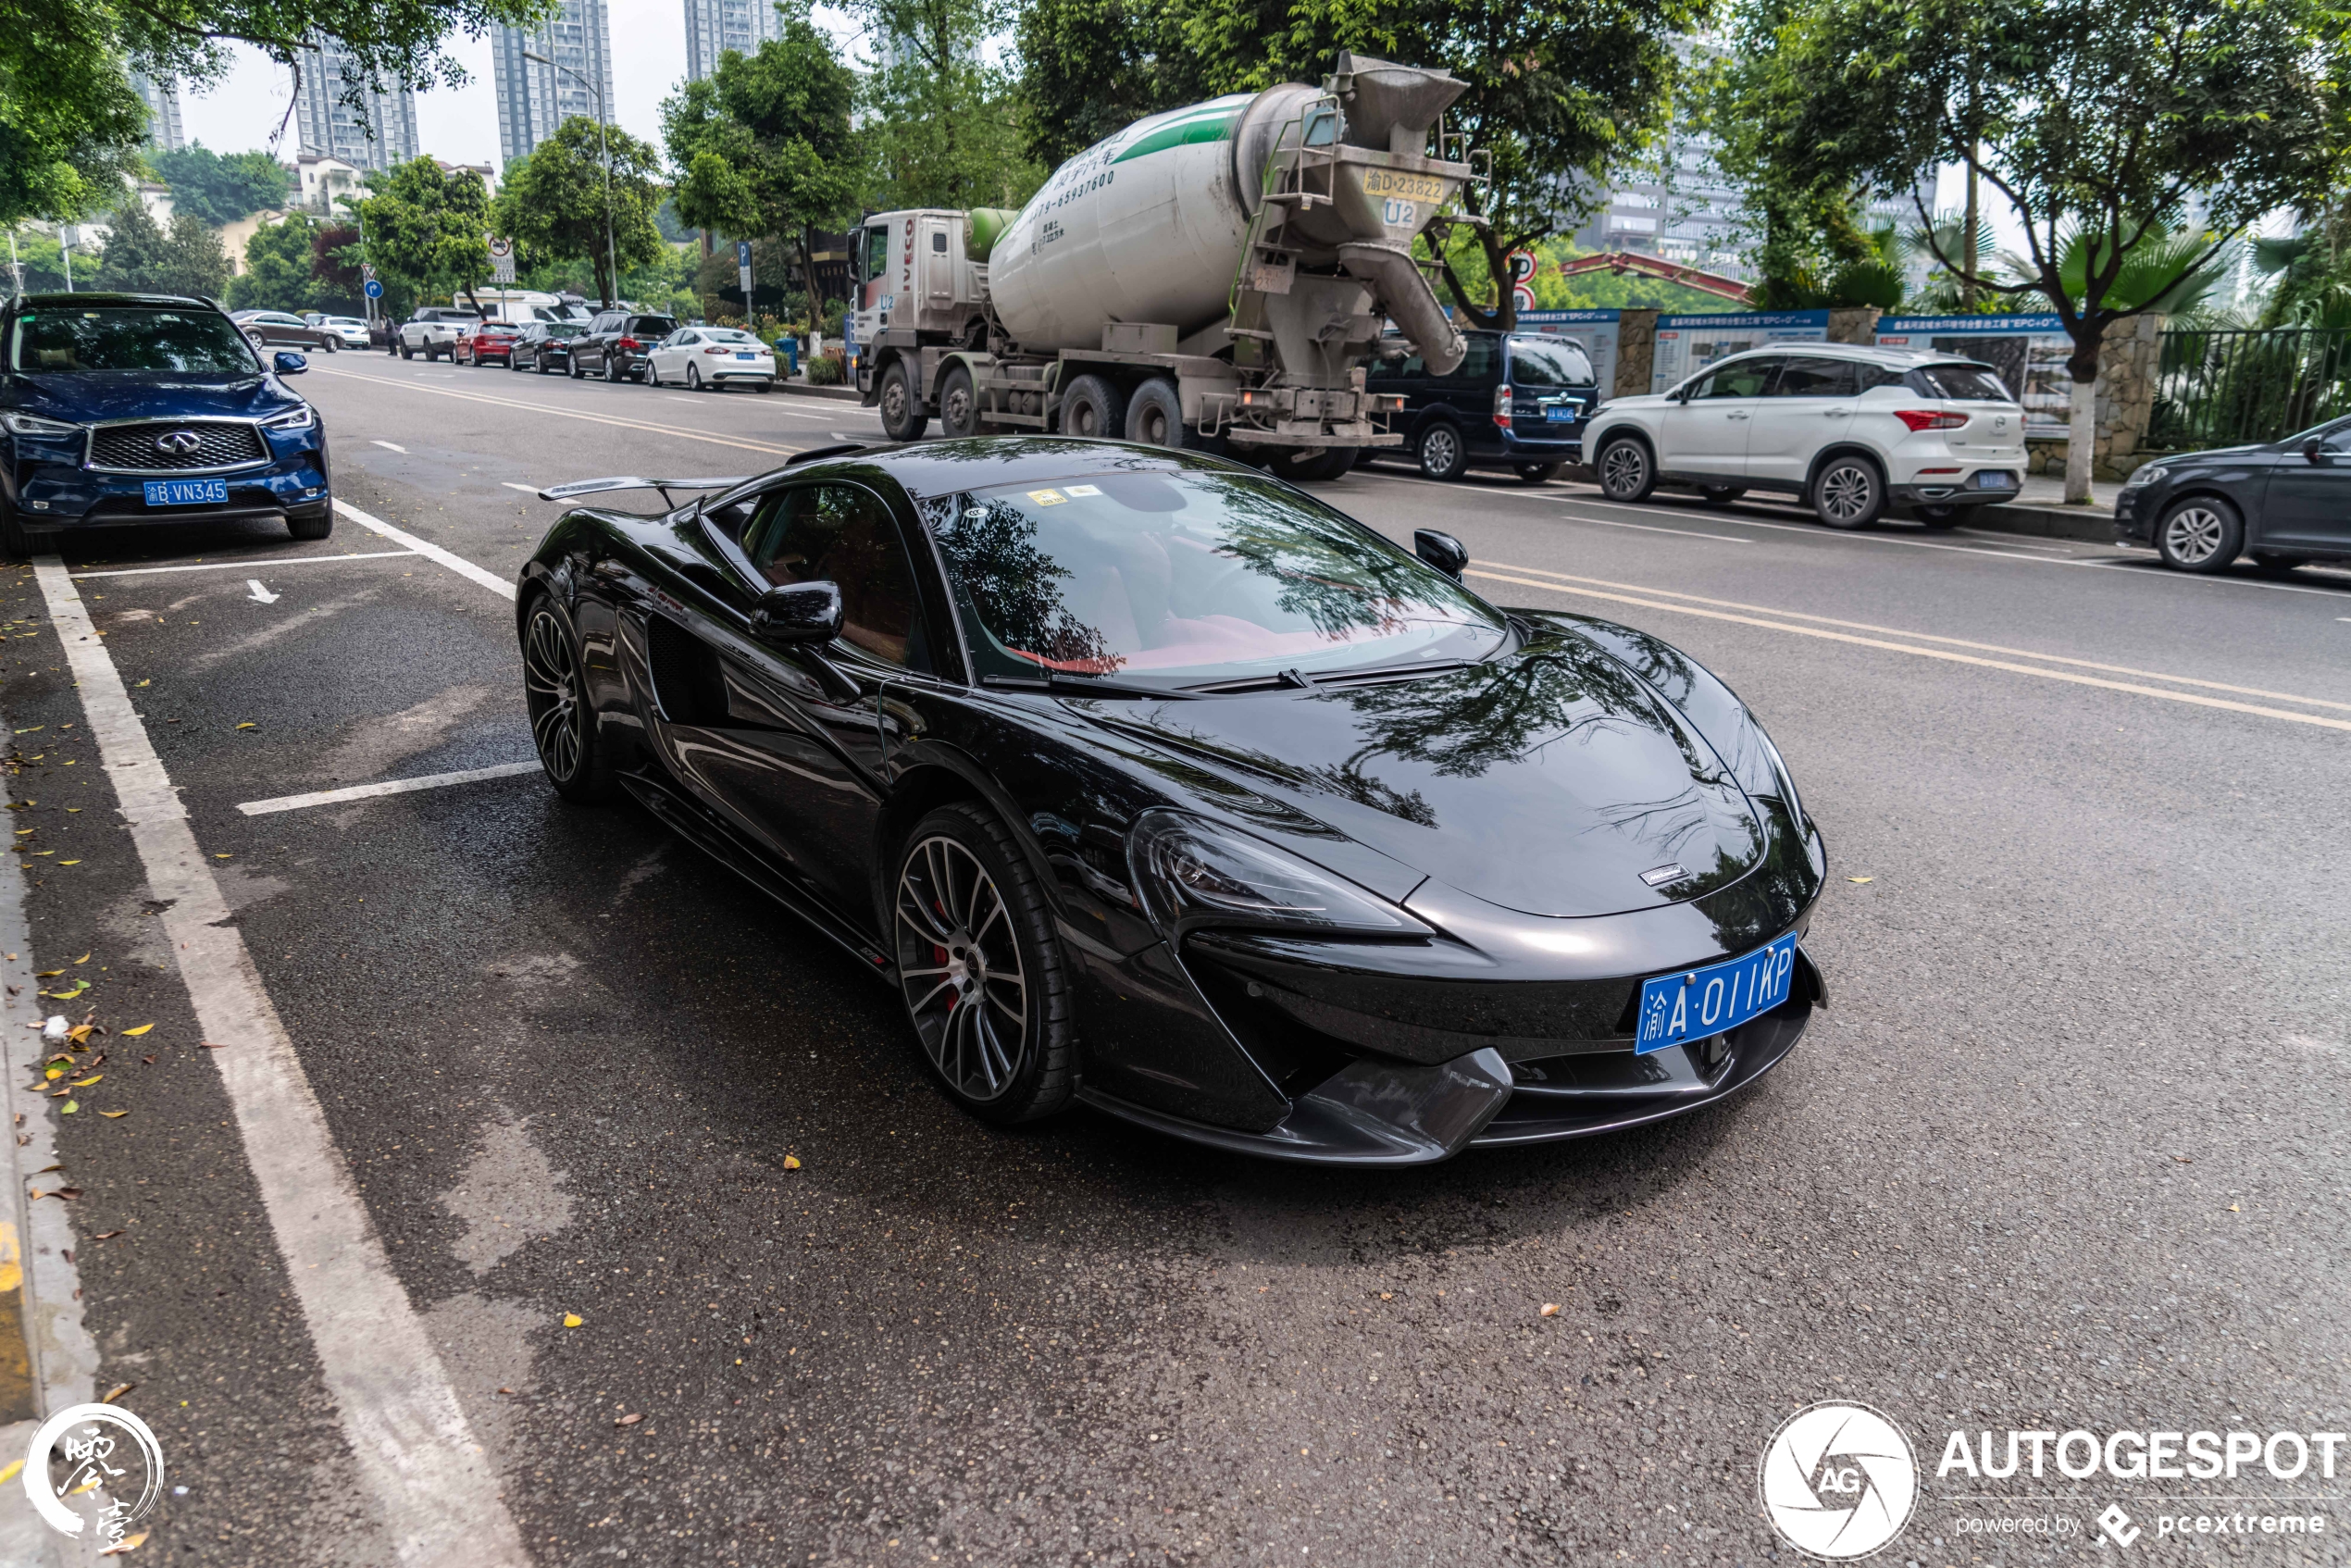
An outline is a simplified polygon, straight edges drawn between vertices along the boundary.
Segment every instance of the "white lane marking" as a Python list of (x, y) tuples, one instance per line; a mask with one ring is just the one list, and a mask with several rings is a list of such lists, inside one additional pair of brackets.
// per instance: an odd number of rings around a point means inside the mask
[(535, 495), (539, 487), (509, 481), (501, 481), (502, 486)]
[(260, 579), (248, 579), (250, 592), (248, 597), (254, 602), (266, 604), (277, 602), (281, 596), (267, 590)]
[(1741, 538), (1685, 529), (1664, 528), (1652, 525), (1632, 523), (1612, 519), (1577, 516), (1574, 520), (1592, 525), (1654, 532), (1748, 545), (1756, 541)]
[(1681, 591), (1571, 575), (1545, 568), (1491, 561), (1489, 566), (1571, 583), (1651, 595), (1723, 609), (1749, 612), (1855, 631), (1869, 632), (2020, 658), (2025, 658), (2144, 679), (2152, 679), (2249, 696), (2351, 712), (2351, 703), (2180, 676), (1902, 628), (1856, 622), (1776, 607), (1722, 600)]
[[(76, 579), (99, 579), (188, 572), (205, 572), (250, 568), (253, 561), (233, 561), (222, 563), (202, 563), (137, 568), (77, 572), (70, 574)], [(266, 562), (273, 570), (282, 566), (391, 558), (416, 554), (416, 551), (404, 550), (346, 554), (332, 555), (269, 557)]]
[(382, 535), (511, 600), (517, 596), (515, 584), (441, 547), (374, 517), (338, 499), (333, 503), (337, 511), (358, 524)]
[(532, 761), (399, 779), (240, 803), (236, 809), (249, 816), (280, 813), (317, 806), (491, 779), (541, 771), (541, 764)]
[(575, 419), (780, 455), (791, 455), (802, 448), (736, 439), (678, 427), (554, 407), (544, 404), (450, 389), (410, 386), (405, 382), (345, 371), (319, 371), (327, 376), (375, 381), (379, 384), (565, 418)]
[(385, 441), (377, 439), (371, 441), (371, 444), (403, 454), (407, 454), (407, 449), (403, 446)]
[(60, 559), (38, 557), (36, 574), (147, 880), (205, 1039), (224, 1047), (207, 1053), (220, 1074), (265, 1209), (361, 1480), (385, 1526), (398, 1562), (412, 1568), (529, 1567), (516, 1527), (501, 1497), (498, 1474), (472, 1430), (340, 1155), (295, 1047), (266, 989), (178, 795)]
[(1793, 624), (1575, 586), (1480, 570), (1472, 567), (1465, 575), (1542, 589), (1564, 595), (1586, 597), (1943, 661), (2000, 670), (2042, 678), (2351, 732), (2351, 721), (2287, 711), (2007, 662)]

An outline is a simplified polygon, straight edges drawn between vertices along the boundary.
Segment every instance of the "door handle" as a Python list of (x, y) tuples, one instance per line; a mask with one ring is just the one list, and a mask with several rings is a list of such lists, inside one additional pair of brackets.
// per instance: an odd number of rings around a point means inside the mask
[(1825, 411), (1825, 415), (1830, 417), (1847, 417), (1853, 412), (1850, 408), (1832, 408)]
[(1732, 411), (1727, 414), (1726, 418), (1733, 420), (1745, 420), (1750, 417), (1748, 413), (1740, 411)]

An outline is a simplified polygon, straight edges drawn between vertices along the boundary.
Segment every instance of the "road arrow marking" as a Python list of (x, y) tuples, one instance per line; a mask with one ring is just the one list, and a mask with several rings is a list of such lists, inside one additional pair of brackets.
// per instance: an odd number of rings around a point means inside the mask
[(277, 602), (281, 596), (267, 590), (259, 579), (248, 579), (251, 591), (249, 598), (254, 602), (266, 604)]
[(395, 443), (380, 440), (373, 440), (370, 443), (401, 454), (407, 454), (406, 449)]

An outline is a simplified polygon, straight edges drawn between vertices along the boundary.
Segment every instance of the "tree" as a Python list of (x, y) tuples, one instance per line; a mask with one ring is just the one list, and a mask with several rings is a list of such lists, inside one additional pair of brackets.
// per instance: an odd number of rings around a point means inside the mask
[[(2313, 205), (2341, 185), (2351, 139), (2351, 30), (2336, 0), (1798, 0), (1768, 28), (1769, 51), (1740, 106), (1777, 186), (1787, 191), (1914, 190), (1944, 163), (1958, 164), (2009, 207), (2027, 242), (2016, 280), (1977, 281), (1979, 293), (2040, 296), (2071, 337), (2072, 414), (2066, 478), (2067, 500), (2089, 500), (2099, 356), (2109, 328), (2158, 305), (2258, 216), (2282, 205)], [(2171, 241), (2172, 217), (2194, 195), (2211, 233), (2169, 263), (2170, 275), (2117, 292), (2138, 255)], [(1925, 236), (1945, 269), (1973, 277), (1972, 257), (1945, 250), (1928, 220)], [(2065, 259), (2071, 237), (2083, 239), (2084, 269), (2070, 277)]]
[(289, 177), (283, 166), (267, 152), (255, 151), (221, 156), (194, 142), (182, 148), (151, 154), (147, 161), (156, 179), (172, 189), (176, 212), (186, 212), (215, 227), (235, 222), (256, 212), (282, 208), (288, 200)]
[(357, 204), (357, 213), (367, 235), (367, 255), (390, 289), (395, 281), (405, 298), (425, 293), (463, 293), (471, 301), (474, 289), (491, 271), (486, 237), (491, 225), (491, 199), (480, 178), (466, 168), (444, 170), (430, 157), (422, 156), (367, 178), (372, 194)]
[(1020, 206), (1041, 182), (1045, 172), (1026, 156), (1021, 115), (1011, 73), (984, 60), (982, 45), (1014, 20), (1010, 0), (846, 0), (845, 7), (878, 46), (882, 63), (867, 77), (865, 100), (872, 112), (876, 170), (892, 206)]
[(246, 241), (243, 270), (230, 281), (227, 303), (234, 309), (264, 309), (297, 313), (317, 307), (317, 289), (315, 277), (314, 244), (320, 226), (303, 212), (292, 212), (278, 223), (261, 225)]
[(230, 281), (229, 263), (211, 230), (193, 216), (176, 215), (168, 229), (157, 225), (137, 197), (126, 199), (109, 220), (111, 230), (91, 284), (103, 289), (219, 297)]
[(0, 224), (13, 225), (26, 217), (69, 220), (105, 210), (119, 200), (123, 178), (135, 172), (147, 133), (147, 110), (129, 83), (119, 51), (101, 47), (93, 54), (71, 41), (31, 31), (16, 8), (22, 0), (0, 0)]
[(678, 217), (688, 225), (746, 238), (774, 236), (796, 248), (809, 298), (815, 301), (815, 232), (844, 223), (856, 216), (867, 172), (865, 142), (853, 123), (859, 96), (856, 73), (840, 59), (830, 35), (812, 23), (804, 8), (785, 8), (783, 36), (765, 43), (754, 55), (723, 54), (711, 79), (689, 83), (664, 106), (664, 139), (678, 180), (674, 197)]
[[(584, 258), (590, 262), (600, 300), (617, 298), (607, 266), (607, 218), (609, 214), (612, 251), (625, 268), (653, 260), (665, 244), (654, 217), (666, 193), (657, 182), (661, 168), (659, 151), (650, 144), (583, 116), (573, 116), (526, 158), (509, 166), (501, 193), (492, 208), (492, 224), (498, 232), (554, 258)], [(604, 146), (610, 156), (609, 208)]]
[(1020, 12), (1015, 43), (1021, 65), (1016, 92), (1024, 106), (1022, 132), (1028, 157), (1048, 170), (1142, 117), (1216, 95), (1208, 89), (1198, 62), (1182, 44), (1182, 13), (1161, 0), (1031, 0)]

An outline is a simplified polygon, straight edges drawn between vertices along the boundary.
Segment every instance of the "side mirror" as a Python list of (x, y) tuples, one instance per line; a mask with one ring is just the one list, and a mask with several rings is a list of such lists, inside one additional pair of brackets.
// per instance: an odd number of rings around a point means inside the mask
[(1458, 582), (1462, 579), (1470, 558), (1465, 548), (1454, 536), (1437, 530), (1419, 529), (1413, 535), (1414, 553), (1422, 560)]
[(763, 593), (754, 605), (752, 616), (753, 631), (763, 640), (781, 645), (823, 644), (835, 639), (840, 633), (844, 614), (843, 601), (836, 584), (829, 581), (812, 581), (773, 588)]
[(2315, 438), (2306, 442), (2301, 448), (2302, 454), (2308, 463), (2314, 466), (2324, 466), (2329, 460), (2326, 448), (2320, 440)]
[(278, 374), (284, 375), (301, 373), (307, 369), (307, 358), (300, 353), (280, 350), (273, 356), (273, 368)]

